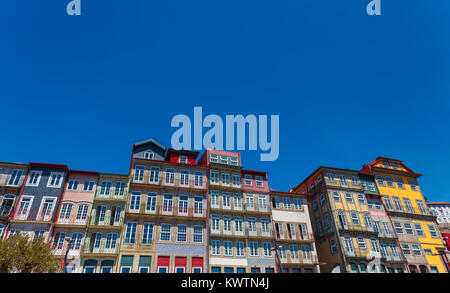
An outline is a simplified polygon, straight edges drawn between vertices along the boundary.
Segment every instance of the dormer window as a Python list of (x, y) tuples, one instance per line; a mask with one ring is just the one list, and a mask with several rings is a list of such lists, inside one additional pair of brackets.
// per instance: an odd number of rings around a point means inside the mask
[(153, 152), (145, 152), (144, 155), (144, 159), (148, 159), (150, 160), (154, 159), (155, 155)]
[(382, 162), (384, 167), (386, 168), (390, 168), (389, 162), (385, 161)]
[(261, 176), (256, 176), (255, 178), (256, 186), (259, 187), (263, 187), (263, 177)]
[(184, 164), (188, 163), (187, 162), (187, 157), (183, 156), (180, 156), (179, 159), (179, 163)]

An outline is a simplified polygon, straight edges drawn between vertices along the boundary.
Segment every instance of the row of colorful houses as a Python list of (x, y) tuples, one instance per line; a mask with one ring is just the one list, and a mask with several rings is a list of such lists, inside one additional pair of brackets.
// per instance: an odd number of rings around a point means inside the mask
[(168, 149), (153, 139), (133, 144), (129, 175), (72, 170), (67, 165), (33, 163), (0, 163), (0, 237), (6, 238), (17, 233), (43, 238), (53, 249), (54, 254), (69, 271), (83, 273), (234, 273), (269, 273), (276, 272), (313, 273), (337, 271), (344, 272), (448, 272), (444, 244), (435, 216), (430, 213), (416, 180), (420, 175), (413, 172), (400, 161), (384, 158), (379, 158), (359, 171), (321, 167), (297, 186), (286, 192), (269, 189), (267, 172), (244, 169), (239, 153), (207, 149), (200, 157), (200, 152)]

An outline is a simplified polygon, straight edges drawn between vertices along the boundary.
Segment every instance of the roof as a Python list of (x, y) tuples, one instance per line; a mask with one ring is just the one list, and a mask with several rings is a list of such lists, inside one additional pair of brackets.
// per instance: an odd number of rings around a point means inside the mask
[(137, 147), (148, 144), (152, 144), (160, 148), (161, 150), (166, 151), (166, 148), (161, 144), (157, 142), (153, 139), (149, 139), (142, 141), (138, 142), (133, 145), (135, 147)]
[[(401, 164), (406, 170), (415, 175), (418, 177), (422, 176), (424, 174), (417, 173), (415, 172), (404, 164), (402, 160), (395, 159), (384, 157), (377, 157), (373, 162), (369, 164), (369, 168), (373, 167), (376, 168), (387, 170), (400, 172), (404, 172), (405, 174), (405, 171), (382, 167), (376, 166), (374, 165), (379, 161), (387, 160), (389, 161), (393, 161)], [(365, 173), (369, 170), (366, 169), (365, 171), (365, 165), (361, 171)]]
[(71, 174), (75, 173), (77, 174), (90, 175), (94, 175), (98, 176), (99, 174), (99, 172), (94, 171), (90, 171), (74, 170), (69, 170), (70, 175)]
[(68, 170), (69, 169), (67, 165), (57, 164), (38, 163), (35, 162), (31, 162), (29, 163), (30, 167), (34, 167), (49, 168), (60, 169), (64, 169)]
[(252, 173), (263, 174), (265, 175), (269, 172), (264, 171), (260, 171), (252, 170), (242, 169), (241, 171), (244, 173)]
[(200, 152), (196, 151), (188, 150), (178, 150), (171, 148), (170, 147), (167, 151), (166, 157), (170, 157), (170, 155), (174, 153), (177, 154), (184, 154), (191, 155), (196, 157), (198, 156)]
[(305, 179), (300, 183), (292, 189), (296, 189), (300, 187), (300, 185), (301, 185), (307, 181), (319, 171), (322, 169), (329, 169), (341, 171), (352, 172), (360, 173), (360, 172), (355, 170), (349, 169), (338, 168), (332, 167), (321, 166), (318, 168), (313, 172)]
[(286, 194), (295, 195), (301, 195), (306, 196), (309, 194), (307, 193), (296, 192), (284, 191), (280, 191), (272, 189), (270, 189), (270, 193)]
[(442, 202), (428, 202), (425, 204), (430, 205), (450, 205), (450, 203)]

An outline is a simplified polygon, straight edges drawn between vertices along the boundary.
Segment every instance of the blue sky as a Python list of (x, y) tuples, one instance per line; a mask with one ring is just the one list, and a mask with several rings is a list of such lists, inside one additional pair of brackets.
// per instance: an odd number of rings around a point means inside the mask
[(0, 161), (66, 163), (73, 169), (128, 173), (132, 143), (152, 137), (168, 147), (174, 130), (169, 125), (175, 114), (193, 115), (193, 106), (202, 106), (204, 114), (256, 114), (280, 114), (280, 156), (276, 162), (259, 162), (259, 152), (243, 152), (243, 162), (246, 168), (269, 171), (269, 183), (273, 189), (286, 190), (300, 182), (320, 165), (356, 169), (380, 156), (402, 159), (413, 170), (424, 174), (420, 181), (424, 194), (430, 201), (450, 201), (447, 170), (450, 163), (450, 0), (418, 1), (382, 1), (382, 17), (369, 17), (364, 10), (369, 0), (305, 0), (299, 1), (239, 0), (217, 1), (205, 0), (173, 1), (121, 0), (82, 0), (82, 17), (68, 17), (64, 6), (70, 1), (7, 0), (0, 10), (0, 88), (2, 123)]

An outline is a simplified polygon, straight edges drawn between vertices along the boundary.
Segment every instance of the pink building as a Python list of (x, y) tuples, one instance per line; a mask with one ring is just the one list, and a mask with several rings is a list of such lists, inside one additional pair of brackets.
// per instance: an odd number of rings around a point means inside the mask
[(63, 266), (65, 256), (68, 248), (67, 265), (72, 272), (77, 272), (80, 265), (80, 257), (82, 249), (82, 244), (86, 235), (86, 230), (93, 203), (97, 183), (99, 175), (97, 172), (79, 171), (70, 170), (67, 182), (66, 182), (61, 201), (54, 224), (55, 228), (52, 235), (51, 241), (55, 256), (61, 259), (61, 263)]

